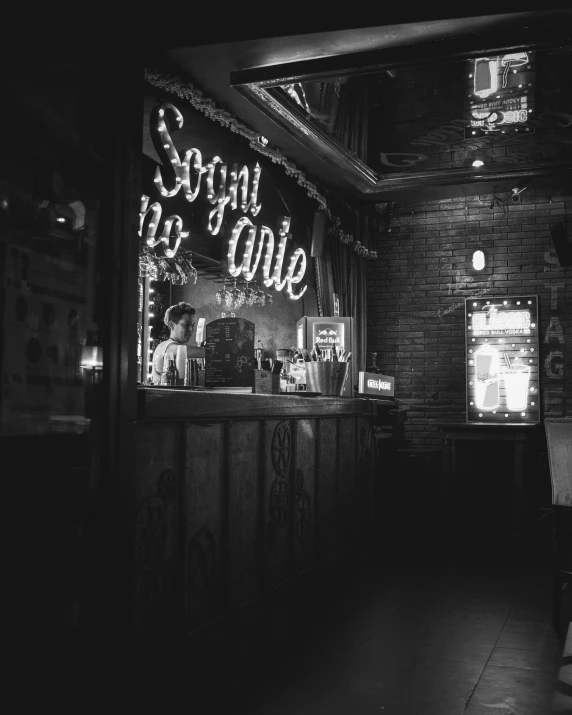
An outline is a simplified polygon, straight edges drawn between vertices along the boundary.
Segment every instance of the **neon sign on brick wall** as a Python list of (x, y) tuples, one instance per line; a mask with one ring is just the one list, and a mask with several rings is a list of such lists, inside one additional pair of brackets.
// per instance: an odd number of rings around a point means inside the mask
[(467, 421), (504, 424), (509, 423), (527, 423), (539, 421), (539, 347), (537, 318), (538, 304), (536, 296), (503, 297), (482, 299), (467, 298), (465, 302), (467, 386)]
[[(222, 263), (223, 271), (234, 277), (243, 276), (246, 281), (252, 281), (260, 270), (265, 285), (280, 291), (285, 288), (290, 299), (299, 299), (306, 292), (307, 286), (295, 293), (293, 286), (302, 282), (307, 268), (306, 252), (301, 247), (288, 252), (290, 217), (284, 216), (278, 219), (278, 241), (271, 227), (253, 224), (249, 216), (256, 217), (263, 206), (258, 201), (261, 167), (257, 162), (251, 173), (246, 165), (233, 164), (230, 169), (220, 156), (215, 156), (205, 163), (200, 149), (194, 148), (178, 151), (170, 134), (183, 127), (183, 116), (173, 104), (165, 103), (151, 113), (150, 128), (154, 145), (162, 163), (155, 170), (154, 185), (164, 201), (174, 197), (181, 192), (187, 202), (192, 204), (202, 194), (212, 206), (206, 218), (206, 231), (216, 237), (221, 231), (226, 209), (243, 212), (226, 231)], [(171, 214), (162, 221), (163, 207), (159, 201), (150, 202), (150, 197), (144, 194), (141, 199), (139, 232), (150, 249), (162, 244), (165, 257), (175, 257), (182, 239), (190, 237), (190, 230), (186, 228), (184, 218), (177, 214)]]

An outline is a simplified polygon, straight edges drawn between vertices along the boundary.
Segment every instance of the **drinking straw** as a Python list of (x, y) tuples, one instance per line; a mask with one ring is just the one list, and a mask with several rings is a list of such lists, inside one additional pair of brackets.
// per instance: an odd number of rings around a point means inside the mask
[(513, 369), (512, 368), (509, 356), (506, 352), (503, 355), (504, 359), (509, 370)]

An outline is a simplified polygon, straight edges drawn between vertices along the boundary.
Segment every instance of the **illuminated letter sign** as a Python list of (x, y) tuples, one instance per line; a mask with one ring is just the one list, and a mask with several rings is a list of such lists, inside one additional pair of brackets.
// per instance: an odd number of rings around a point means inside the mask
[(312, 327), (313, 331), (313, 344), (317, 343), (320, 348), (329, 348), (336, 347), (345, 348), (344, 323), (333, 322), (326, 322), (314, 323)]
[[(206, 221), (207, 231), (214, 236), (220, 232), (226, 207), (256, 217), (263, 206), (258, 201), (261, 166), (256, 162), (252, 174), (252, 183), (249, 190), (249, 167), (233, 164), (230, 172), (221, 157), (215, 156), (204, 165), (200, 149), (192, 148), (180, 153), (176, 150), (171, 134), (183, 127), (183, 116), (173, 104), (165, 103), (151, 113), (151, 136), (162, 165), (156, 168), (154, 183), (161, 197), (168, 199), (177, 195), (181, 189), (186, 200), (190, 203), (195, 202), (203, 186), (207, 201), (214, 207), (209, 211)], [(280, 217), (277, 244), (271, 229), (265, 226), (256, 227), (246, 215), (237, 219), (228, 231), (223, 267), (233, 278), (242, 275), (246, 281), (254, 280), (263, 254), (262, 271), (264, 284), (279, 291), (285, 288), (290, 299), (300, 299), (308, 286), (295, 293), (293, 286), (303, 281), (307, 265), (306, 252), (301, 248), (297, 248), (287, 255), (287, 243), (291, 236), (289, 232), (290, 217)], [(185, 231), (183, 218), (175, 213), (167, 217), (157, 239), (156, 235), (162, 215), (162, 206), (157, 200), (149, 205), (150, 197), (143, 194), (141, 201), (139, 234), (151, 249), (162, 242), (166, 257), (175, 257), (182, 238), (189, 237), (189, 230)]]
[(536, 296), (513, 297), (503, 296), (495, 298), (467, 298), (465, 303), (466, 337), (467, 403), (467, 421), (502, 424), (539, 422), (539, 349)]

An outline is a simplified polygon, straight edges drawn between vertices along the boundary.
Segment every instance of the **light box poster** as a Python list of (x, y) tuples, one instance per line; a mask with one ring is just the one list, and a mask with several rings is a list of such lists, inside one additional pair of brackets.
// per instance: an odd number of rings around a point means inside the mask
[(467, 298), (465, 302), (467, 390), (467, 421), (497, 424), (536, 423), (540, 418), (539, 380), (538, 296), (502, 296), (483, 299)]
[(536, 90), (535, 53), (531, 51), (521, 51), (468, 60), (466, 64), (467, 96), (465, 109), (469, 122), (465, 129), (465, 139), (475, 138), (492, 133), (499, 135), (515, 132), (523, 132), (534, 133), (535, 125), (530, 121), (533, 117)]

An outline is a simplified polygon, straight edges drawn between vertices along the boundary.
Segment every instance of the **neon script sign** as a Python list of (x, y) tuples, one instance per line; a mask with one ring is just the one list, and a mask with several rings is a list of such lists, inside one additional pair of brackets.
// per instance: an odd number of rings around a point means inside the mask
[[(206, 230), (213, 236), (219, 235), (227, 206), (233, 211), (239, 209), (255, 218), (263, 207), (258, 201), (261, 166), (256, 163), (251, 177), (248, 167), (234, 163), (230, 169), (218, 155), (205, 164), (200, 149), (192, 148), (178, 152), (170, 134), (183, 126), (183, 116), (173, 104), (166, 103), (152, 112), (150, 128), (154, 144), (162, 163), (156, 168), (154, 183), (161, 196), (168, 199), (182, 192), (187, 202), (192, 203), (203, 193), (213, 207), (207, 215)], [(246, 281), (252, 281), (261, 265), (264, 285), (280, 291), (285, 287), (290, 298), (300, 299), (308, 287), (295, 294), (292, 286), (303, 281), (307, 265), (306, 252), (298, 247), (286, 258), (287, 245), (292, 236), (289, 231), (291, 217), (280, 217), (278, 221), (278, 241), (276, 242), (272, 229), (266, 226), (256, 226), (246, 214), (239, 217), (228, 231), (226, 242), (226, 254), (222, 261), (224, 270), (234, 277), (244, 276)], [(171, 258), (176, 255), (182, 238), (188, 238), (191, 232), (185, 229), (183, 218), (177, 214), (169, 215), (163, 222), (162, 230), (158, 234), (163, 211), (162, 205), (157, 201), (150, 204), (150, 196), (143, 195), (141, 199), (139, 235), (143, 236), (145, 220), (150, 215), (145, 234), (146, 245), (152, 248), (162, 243), (165, 257)], [(171, 132), (167, 124), (168, 118), (172, 126)], [(285, 259), (288, 267), (284, 274)]]
[(508, 297), (485, 299), (466, 298), (467, 405), (467, 420), (494, 423), (536, 422), (539, 418), (538, 385), (539, 359), (537, 317), (537, 300), (536, 296), (519, 298)]

